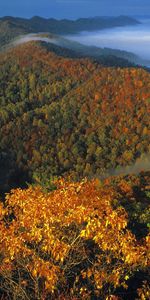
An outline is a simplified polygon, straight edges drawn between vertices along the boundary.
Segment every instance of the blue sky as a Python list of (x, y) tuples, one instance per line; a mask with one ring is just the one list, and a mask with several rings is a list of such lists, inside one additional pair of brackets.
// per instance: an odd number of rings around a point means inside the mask
[(7, 15), (25, 17), (31, 17), (37, 15), (48, 18), (52, 17), (60, 19), (61, 18), (65, 18), (74, 19), (80, 17), (85, 17), (105, 15), (118, 15), (122, 14), (127, 15), (137, 15), (135, 14), (141, 15), (150, 14), (150, 0), (0, 0), (0, 16), (5, 16)]

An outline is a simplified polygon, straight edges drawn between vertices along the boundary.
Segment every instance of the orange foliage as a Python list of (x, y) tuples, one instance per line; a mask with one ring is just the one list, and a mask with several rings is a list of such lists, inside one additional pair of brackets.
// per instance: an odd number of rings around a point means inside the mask
[[(90, 299), (92, 285), (95, 294), (103, 299), (119, 299), (118, 297), (110, 293), (112, 287), (116, 288), (121, 286), (127, 289), (127, 282), (129, 278), (135, 271), (146, 268), (149, 264), (149, 239), (148, 235), (143, 241), (138, 241), (131, 231), (127, 229), (128, 223), (128, 215), (123, 207), (113, 208), (112, 203), (117, 197), (116, 191), (110, 186), (101, 186), (98, 180), (93, 180), (89, 182), (86, 179), (79, 183), (68, 183), (63, 180), (57, 181), (58, 189), (49, 193), (43, 193), (40, 187), (31, 187), (25, 190), (18, 189), (14, 190), (6, 196), (6, 207), (0, 207), (0, 238), (1, 260), (0, 273), (2, 277), (12, 280), (11, 274), (16, 273), (14, 281), (20, 275), (21, 279), (19, 283), (18, 293), (21, 293), (22, 289), (27, 293), (28, 289), (32, 289), (35, 299), (40, 295), (41, 299), (45, 299), (48, 295), (55, 299), (59, 299), (60, 292), (71, 300), (78, 295), (83, 299)], [(119, 186), (123, 191), (129, 193), (130, 191), (129, 187), (122, 181)], [(23, 271), (25, 275), (22, 279)]]

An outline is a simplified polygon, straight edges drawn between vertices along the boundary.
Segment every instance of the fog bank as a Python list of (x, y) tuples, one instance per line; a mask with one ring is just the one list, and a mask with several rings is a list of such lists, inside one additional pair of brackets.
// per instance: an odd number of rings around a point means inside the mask
[(142, 23), (135, 26), (116, 27), (116, 28), (107, 29), (91, 32), (80, 32), (79, 34), (71, 35), (67, 35), (66, 37), (74, 41), (76, 41), (89, 46), (93, 45), (99, 47), (105, 47), (115, 49), (123, 50), (127, 51), (132, 52), (139, 56), (143, 59), (148, 60), (150, 61), (150, 19), (142, 19), (141, 21)]
[(33, 34), (26, 34), (28, 35), (18, 37), (12, 44), (15, 46), (25, 43), (32, 41), (41, 41), (49, 43), (52, 43), (58, 45), (58, 39), (53, 37), (52, 38), (44, 36), (43, 34), (43, 37), (41, 33), (41, 35)]

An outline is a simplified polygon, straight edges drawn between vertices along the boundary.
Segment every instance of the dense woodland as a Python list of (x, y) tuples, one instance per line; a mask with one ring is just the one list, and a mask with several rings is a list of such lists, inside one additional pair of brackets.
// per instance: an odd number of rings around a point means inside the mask
[(11, 179), (17, 177), (19, 173), (29, 181), (34, 179), (41, 180), (41, 177), (57, 176), (68, 174), (77, 179), (87, 176), (100, 175), (119, 166), (125, 166), (133, 163), (144, 153), (149, 152), (149, 132), (150, 78), (150, 74), (142, 69), (128, 68), (106, 68), (87, 59), (72, 59), (60, 57), (35, 43), (30, 43), (18, 47), (0, 56), (1, 71), (0, 76), (0, 104), (0, 146), (2, 166), (1, 170), (2, 184), (1, 189), (11, 185)]
[[(150, 170), (149, 162), (150, 152), (150, 124), (149, 120), (150, 106), (150, 73), (141, 68), (129, 67), (106, 67), (105, 57), (100, 62), (81, 57), (75, 57), (75, 53), (55, 46), (46, 47), (44, 43), (31, 42), (16, 47), (0, 54), (0, 191), (2, 200), (0, 206), (0, 299), (27, 300), (47, 300), (51, 299), (70, 300), (148, 300), (150, 296), (149, 278), (150, 224)], [(108, 175), (121, 172), (132, 173), (127, 175), (110, 176)], [(132, 171), (137, 172), (144, 171), (133, 176)], [(136, 169), (139, 161), (140, 168)]]

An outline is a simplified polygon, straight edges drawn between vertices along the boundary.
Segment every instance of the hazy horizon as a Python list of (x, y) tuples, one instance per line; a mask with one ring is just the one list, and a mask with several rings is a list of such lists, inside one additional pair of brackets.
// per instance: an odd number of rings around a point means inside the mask
[(112, 15), (95, 15), (83, 16), (71, 18), (71, 17), (66, 18), (68, 17), (64, 18), (62, 17), (59, 18), (51, 16), (47, 17), (46, 17), (39, 15), (35, 15), (37, 14), (28, 17), (24, 17), (20, 15), (19, 16), (9, 15), (10, 14), (6, 15), (3, 15), (3, 17), (0, 13), (0, 18), (10, 18), (8, 17), (25, 19), (29, 20), (27, 19), (33, 19), (31, 18), (37, 17), (45, 19), (49, 19), (64, 20), (70, 20), (70, 21), (74, 20), (74, 21), (79, 19), (86, 18), (86, 19), (91, 18), (108, 18), (125, 17), (129, 17), (133, 18), (137, 20), (140, 18), (141, 20), (143, 17), (143, 21), (145, 19), (149, 19), (150, 17), (150, 15), (133, 15), (127, 14), (129, 15), (125, 14), (127, 15), (120, 14)]

